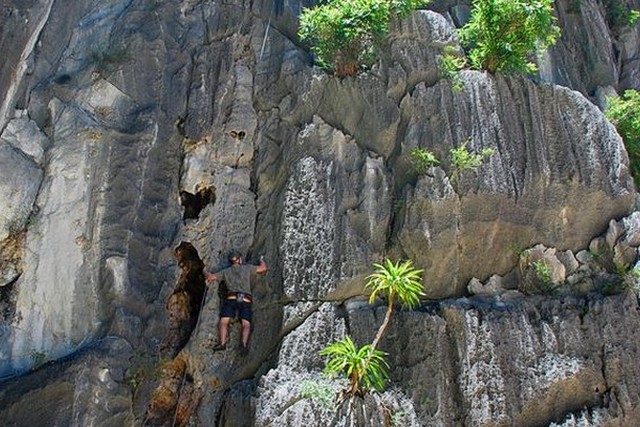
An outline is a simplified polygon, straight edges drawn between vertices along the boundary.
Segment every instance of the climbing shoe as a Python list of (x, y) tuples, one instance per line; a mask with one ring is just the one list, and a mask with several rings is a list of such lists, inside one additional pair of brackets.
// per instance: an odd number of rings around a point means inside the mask
[(213, 351), (222, 351), (226, 349), (226, 344), (216, 343), (212, 348)]

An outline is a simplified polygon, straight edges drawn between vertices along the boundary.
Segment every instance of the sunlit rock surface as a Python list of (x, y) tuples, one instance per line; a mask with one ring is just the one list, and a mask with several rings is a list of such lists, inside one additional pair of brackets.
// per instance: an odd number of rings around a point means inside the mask
[[(69, 2), (7, 0), (2, 4), (0, 85), (0, 418), (11, 424), (59, 426), (112, 425), (428, 425), (441, 426), (634, 425), (638, 423), (637, 300), (628, 290), (638, 287), (630, 267), (637, 264), (638, 232), (635, 191), (622, 141), (598, 109), (607, 93), (638, 86), (638, 28), (612, 28), (603, 6), (596, 0), (555, 2), (564, 37), (539, 60), (540, 75), (530, 78), (463, 71), (460, 92), (441, 76), (437, 61), (445, 46), (459, 47), (455, 29), (468, 18), (469, 1), (439, 0), (394, 25), (380, 63), (357, 77), (337, 79), (312, 66), (312, 56), (296, 37), (297, 15), (312, 2), (77, 0)], [(344, 383), (323, 378), (319, 349), (349, 333), (360, 345), (373, 338), (385, 309), (367, 304), (363, 284), (374, 260), (410, 258), (423, 270), (429, 303), (415, 312), (399, 310), (381, 347), (388, 353), (392, 381), (384, 394), (348, 401), (338, 410), (307, 395), (309, 384), (322, 383), (336, 394)], [(254, 318), (250, 353), (239, 352), (239, 322), (232, 323), (229, 349), (213, 353), (221, 295), (216, 285), (207, 290), (190, 336), (172, 340), (170, 361), (158, 354), (175, 323), (168, 306), (182, 272), (173, 251), (183, 242), (193, 245), (207, 272), (226, 267), (228, 251), (239, 250), (253, 264), (264, 254), (270, 271), (253, 282)], [(495, 151), (477, 170), (456, 171), (449, 157), (450, 149), (466, 144), (473, 153), (489, 147)], [(556, 295), (529, 285), (531, 265), (541, 259), (550, 264)], [(441, 164), (419, 174), (408, 157), (415, 146), (433, 150)], [(182, 196), (210, 190), (196, 210), (188, 212)]]

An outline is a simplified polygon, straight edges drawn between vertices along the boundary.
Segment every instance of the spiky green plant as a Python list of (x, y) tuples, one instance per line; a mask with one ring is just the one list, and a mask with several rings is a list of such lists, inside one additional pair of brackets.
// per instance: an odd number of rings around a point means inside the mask
[(369, 301), (372, 305), (378, 296), (385, 296), (388, 302), (385, 318), (376, 335), (372, 344), (365, 345), (358, 349), (348, 335), (343, 340), (335, 342), (321, 350), (319, 354), (329, 358), (325, 367), (325, 372), (333, 376), (344, 373), (348, 376), (350, 387), (344, 392), (348, 395), (362, 395), (372, 388), (380, 391), (388, 377), (387, 369), (388, 365), (385, 359), (386, 353), (376, 349), (387, 328), (393, 312), (394, 303), (397, 297), (402, 304), (412, 308), (418, 305), (423, 294), (423, 286), (421, 282), (421, 270), (414, 268), (411, 261), (401, 262), (393, 262), (387, 258), (381, 264), (373, 263), (376, 271), (367, 278), (366, 288), (372, 290)]
[(387, 309), (384, 320), (377, 333), (371, 347), (375, 350), (388, 327), (393, 312), (394, 304), (396, 297), (404, 305), (410, 308), (416, 307), (420, 302), (420, 297), (424, 295), (421, 275), (423, 271), (414, 267), (411, 260), (403, 262), (398, 261), (394, 262), (387, 258), (381, 264), (375, 263), (373, 264), (376, 269), (374, 273), (368, 276), (365, 288), (372, 290), (369, 300), (370, 305), (374, 303), (377, 296), (384, 296), (387, 300)]
[(349, 336), (345, 336), (342, 340), (332, 343), (319, 352), (320, 355), (328, 357), (329, 359), (325, 367), (325, 373), (331, 376), (345, 374), (349, 381), (349, 388), (345, 391), (347, 395), (362, 395), (372, 388), (378, 390), (382, 390), (385, 382), (388, 378), (387, 370), (388, 366), (384, 358), (385, 353), (375, 349), (369, 344), (363, 346), (358, 349)]

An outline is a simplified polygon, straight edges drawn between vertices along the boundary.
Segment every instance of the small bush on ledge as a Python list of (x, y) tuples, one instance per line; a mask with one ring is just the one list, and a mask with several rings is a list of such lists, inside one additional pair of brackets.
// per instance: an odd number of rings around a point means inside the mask
[(487, 70), (491, 73), (500, 72), (522, 72), (531, 73), (536, 71), (536, 65), (529, 60), (531, 56), (542, 51), (555, 43), (560, 34), (560, 29), (555, 24), (557, 19), (554, 15), (553, 0), (473, 0), (470, 20), (460, 31), (462, 42), (468, 52), (471, 68)]
[(612, 97), (607, 99), (608, 106), (605, 112), (606, 116), (614, 125), (622, 138), (629, 156), (631, 172), (634, 178), (636, 185), (640, 187), (640, 92), (630, 89), (623, 92), (622, 97)]
[(361, 66), (371, 66), (376, 59), (378, 47), (381, 41), (389, 32), (392, 16), (404, 17), (419, 7), (425, 5), (427, 1), (419, 0), (329, 0), (323, 4), (312, 8), (305, 8), (300, 17), (299, 36), (301, 40), (310, 42), (318, 64), (324, 69), (340, 77), (356, 75)]

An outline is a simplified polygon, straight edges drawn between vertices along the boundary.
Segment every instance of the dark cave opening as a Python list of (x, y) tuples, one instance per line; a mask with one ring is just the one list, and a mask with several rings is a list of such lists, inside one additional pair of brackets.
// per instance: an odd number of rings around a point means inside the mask
[(173, 357), (186, 345), (197, 323), (206, 288), (204, 272), (204, 263), (200, 258), (197, 250), (191, 243), (182, 241), (174, 250), (174, 254), (181, 272), (175, 287), (165, 304), (169, 324), (167, 334), (161, 347), (162, 351), (168, 353), (168, 356)]
[(210, 187), (200, 188), (195, 194), (193, 194), (183, 190), (179, 192), (180, 203), (184, 208), (183, 217), (183, 221), (190, 219), (198, 219), (203, 208), (210, 203), (215, 203), (215, 195), (214, 188)]

